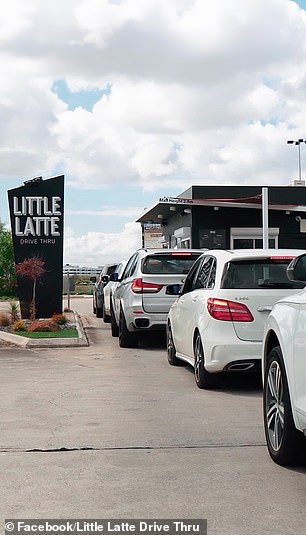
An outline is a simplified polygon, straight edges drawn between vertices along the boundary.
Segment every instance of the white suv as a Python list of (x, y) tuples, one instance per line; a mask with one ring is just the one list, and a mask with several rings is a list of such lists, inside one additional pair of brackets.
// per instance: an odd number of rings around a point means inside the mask
[(298, 291), (301, 286), (297, 283), (289, 281), (286, 274), (286, 269), (291, 260), (302, 252), (297, 250), (267, 250), (248, 249), (243, 250), (207, 250), (192, 267), (186, 279), (180, 296), (170, 308), (167, 326), (167, 346), (168, 360), (171, 365), (178, 365), (182, 359), (194, 367), (195, 380), (198, 388), (211, 388), (217, 385), (220, 372), (247, 371), (259, 371), (261, 358), (264, 325), (273, 304), (283, 297)]
[(176, 298), (187, 273), (197, 258), (202, 254), (204, 250), (180, 249), (172, 250), (168, 249), (154, 250), (139, 249), (129, 259), (121, 278), (115, 273), (110, 276), (110, 281), (121, 282), (114, 291), (110, 311), (112, 336), (119, 336), (119, 346), (124, 347), (134, 347), (138, 341), (139, 333), (155, 330), (165, 330), (169, 308)]
[[(304, 436), (306, 432), (306, 288), (297, 294), (287, 296), (275, 304), (265, 326), (262, 365), (264, 389), (263, 400), (264, 425), (268, 449), (271, 457), (279, 465), (296, 465), (305, 461), (306, 453), (306, 444)], [(293, 281), (301, 281), (304, 287), (306, 283), (306, 253), (292, 261), (287, 270), (289, 279)]]

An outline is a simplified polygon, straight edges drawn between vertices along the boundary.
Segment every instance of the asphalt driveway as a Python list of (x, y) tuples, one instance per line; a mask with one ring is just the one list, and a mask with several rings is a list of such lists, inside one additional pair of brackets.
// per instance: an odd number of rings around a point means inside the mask
[(291, 470), (278, 467), (268, 457), (264, 440), (261, 412), (261, 385), (257, 380), (225, 379), (219, 390), (207, 392), (196, 389), (191, 368), (183, 366), (173, 370), (166, 361), (164, 342), (156, 338), (144, 342), (136, 349), (120, 349), (108, 326), (91, 314), (91, 300), (74, 300), (83, 321), (90, 343), (89, 347), (41, 349), (0, 348), (0, 410), (1, 416), (0, 453), (0, 519), (15, 517), (44, 518), (208, 518), (208, 534), (244, 535), (248, 533), (282, 535), (304, 533), (305, 514), (305, 468)]

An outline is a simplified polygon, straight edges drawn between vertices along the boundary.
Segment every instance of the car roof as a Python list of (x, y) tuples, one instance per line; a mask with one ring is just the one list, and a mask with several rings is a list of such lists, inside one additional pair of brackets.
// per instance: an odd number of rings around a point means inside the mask
[(224, 262), (242, 259), (247, 259), (277, 257), (295, 257), (306, 252), (305, 250), (297, 249), (240, 249), (228, 250), (216, 249), (212, 249), (204, 252), (205, 255), (211, 255), (224, 261)]
[(140, 249), (139, 252), (143, 252), (145, 255), (148, 254), (176, 254), (193, 253), (197, 253), (201, 254), (207, 251), (207, 249), (192, 249), (186, 248), (172, 249), (164, 248), (162, 249)]

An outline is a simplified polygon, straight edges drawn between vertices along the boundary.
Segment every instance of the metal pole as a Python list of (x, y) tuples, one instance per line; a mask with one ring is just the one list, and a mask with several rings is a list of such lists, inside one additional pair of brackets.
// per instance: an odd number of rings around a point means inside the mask
[(269, 247), (269, 235), (268, 214), (268, 188), (263, 186), (262, 191), (262, 214), (263, 236), (263, 248), (266, 249)]
[(300, 139), (298, 142), (298, 152), (299, 168), (299, 179), (301, 182), (301, 158), (300, 143)]
[(67, 301), (68, 311), (70, 311), (70, 269), (69, 271), (70, 266), (68, 264), (67, 281), (68, 285), (67, 292)]
[(300, 139), (294, 140), (287, 140), (287, 144), (291, 144), (292, 145), (294, 144), (298, 146), (298, 162), (299, 178), (300, 182), (302, 180), (302, 176), (301, 161), (301, 153), (300, 144), (302, 143), (306, 143), (306, 140), (305, 140), (301, 138)]

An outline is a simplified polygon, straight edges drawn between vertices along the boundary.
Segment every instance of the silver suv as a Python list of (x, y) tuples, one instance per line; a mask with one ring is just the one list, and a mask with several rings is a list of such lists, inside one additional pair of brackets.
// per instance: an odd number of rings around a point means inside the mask
[(119, 347), (135, 347), (138, 342), (139, 333), (147, 331), (157, 330), (164, 331), (166, 326), (167, 315), (172, 304), (176, 299), (186, 275), (197, 258), (202, 254), (205, 250), (181, 249), (170, 250), (172, 249), (150, 250), (140, 249), (131, 256), (121, 277), (114, 273), (110, 276), (110, 280), (120, 282), (114, 292), (110, 310), (111, 322), (111, 331), (113, 336), (119, 336)]

